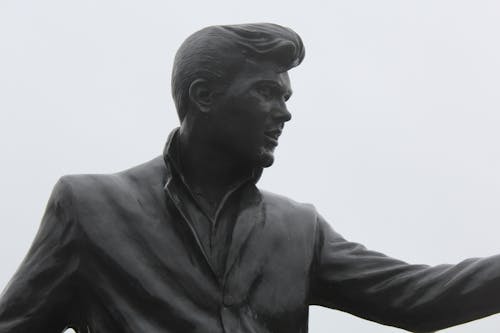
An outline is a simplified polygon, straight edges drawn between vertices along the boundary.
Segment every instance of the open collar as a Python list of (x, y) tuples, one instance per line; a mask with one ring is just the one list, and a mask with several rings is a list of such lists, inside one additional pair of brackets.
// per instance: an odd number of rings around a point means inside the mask
[[(265, 216), (264, 212), (265, 210), (262, 199), (262, 195), (255, 185), (262, 173), (262, 168), (257, 168), (252, 175), (252, 183), (245, 187), (240, 207), (233, 231), (232, 239), (227, 258), (225, 268), (224, 281), (236, 260), (244, 249), (244, 245), (255, 226), (264, 222)], [(176, 154), (175, 146), (179, 128), (175, 128), (170, 134), (167, 140), (163, 154), (166, 167), (166, 182), (164, 188), (165, 192), (175, 205), (188, 226), (215, 278), (218, 282), (218, 277), (210, 263), (208, 255), (203, 248), (202, 243), (192, 223), (189, 218), (189, 213), (186, 206), (180, 198), (174, 177), (182, 177), (181, 171)]]
[[(167, 167), (167, 183), (172, 176), (176, 173), (183, 179), (178, 156), (177, 145), (177, 139), (180, 131), (180, 127), (175, 127), (170, 133), (167, 139), (163, 152), (163, 157), (165, 164)], [(251, 180), (255, 185), (261, 178), (263, 171), (263, 167), (257, 167), (252, 170)]]

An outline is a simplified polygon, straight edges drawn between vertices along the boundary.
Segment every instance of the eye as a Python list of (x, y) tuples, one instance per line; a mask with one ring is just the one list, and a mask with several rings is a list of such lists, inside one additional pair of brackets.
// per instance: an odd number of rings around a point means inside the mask
[(257, 88), (257, 91), (259, 94), (260, 95), (266, 99), (271, 99), (273, 96), (273, 91), (271, 87), (267, 86), (261, 86)]

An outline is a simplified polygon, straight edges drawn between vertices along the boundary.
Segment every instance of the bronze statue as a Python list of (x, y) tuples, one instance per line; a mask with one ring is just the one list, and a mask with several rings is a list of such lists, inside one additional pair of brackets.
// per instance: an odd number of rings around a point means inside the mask
[(157, 333), (214, 332), (281, 333), (308, 332), (308, 305), (320, 305), (341, 310), (380, 323), (415, 332), (430, 332), (500, 312), (500, 256), (466, 260), (456, 265), (429, 266), (408, 264), (346, 240), (332, 229), (311, 205), (298, 203), (285, 197), (260, 190), (255, 186), (264, 168), (273, 165), (273, 153), (285, 123), (292, 118), (285, 104), (292, 92), (287, 71), (302, 62), (305, 52), (301, 39), (293, 30), (274, 24), (247, 24), (228, 26), (211, 26), (194, 33), (182, 45), (176, 55), (172, 76), (172, 90), (181, 126), (171, 132), (162, 156), (130, 169), (111, 175), (73, 175), (61, 177), (50, 198), (38, 233), (26, 257), (2, 295), (0, 302), (0, 333), (58, 333), (71, 326), (78, 332), (138, 332)]

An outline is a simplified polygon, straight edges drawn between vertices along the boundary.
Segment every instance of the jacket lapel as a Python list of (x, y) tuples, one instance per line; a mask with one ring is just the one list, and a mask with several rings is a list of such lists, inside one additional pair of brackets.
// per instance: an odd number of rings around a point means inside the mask
[(196, 243), (212, 273), (217, 281), (218, 279), (216, 272), (210, 263), (208, 255), (205, 250), (199, 237), (189, 217), (189, 213), (185, 206), (180, 199), (178, 195), (178, 191), (172, 178), (169, 178), (164, 188), (167, 195), (170, 198), (181, 215), (183, 220), (187, 225), (191, 233), (194, 238)]
[(182, 201), (179, 196), (180, 191), (173, 176), (174, 171), (173, 168), (177, 154), (176, 149), (176, 145), (174, 142), (176, 136), (179, 131), (179, 128), (175, 128), (169, 135), (163, 152), (163, 157), (165, 164), (166, 170), (164, 190), (166, 194), (171, 200), (181, 215), (183, 220), (187, 225), (194, 239), (206, 262), (217, 281), (218, 280), (216, 272), (210, 263), (209, 257), (205, 250), (193, 224), (191, 223), (189, 212)]
[(259, 190), (252, 184), (246, 192), (244, 193), (241, 204), (241, 208), (235, 223), (232, 236), (232, 240), (226, 262), (226, 267), (224, 276), (227, 277), (233, 266), (236, 260), (244, 249), (246, 242), (252, 231), (257, 225), (264, 222), (264, 205), (262, 201), (262, 197)]
[[(252, 183), (247, 186), (244, 190), (244, 194), (241, 200), (241, 204), (237, 218), (233, 229), (232, 238), (226, 261), (224, 276), (224, 281), (244, 247), (247, 240), (255, 226), (264, 221), (264, 207), (261, 194), (255, 185), (262, 173), (262, 168), (256, 168), (253, 173), (252, 178)], [(189, 218), (189, 213), (185, 206), (179, 198), (175, 182), (172, 178), (172, 172), (169, 157), (170, 154), (175, 154), (175, 149), (174, 139), (180, 128), (176, 128), (170, 134), (164, 149), (163, 155), (166, 167), (166, 182), (164, 188), (165, 192), (171, 199), (187, 224), (195, 240), (197, 245), (215, 278), (219, 283), (220, 281), (214, 268), (211, 266), (209, 258), (195, 229)]]

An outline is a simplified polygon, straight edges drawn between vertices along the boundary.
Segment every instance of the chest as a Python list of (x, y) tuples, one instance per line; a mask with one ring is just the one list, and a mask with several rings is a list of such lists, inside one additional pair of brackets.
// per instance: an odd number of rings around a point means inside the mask
[(278, 309), (294, 308), (304, 305), (307, 299), (309, 271), (313, 249), (313, 233), (306, 223), (299, 223), (262, 206), (238, 213), (228, 241), (222, 277), (215, 274), (196, 233), (182, 215), (170, 210), (158, 211), (153, 214), (137, 210), (124, 212), (110, 212), (93, 216), (89, 214), (89, 220), (84, 222), (86, 238), (85, 253), (83, 263), (86, 279), (92, 290), (108, 303), (113, 303), (117, 294), (125, 292), (131, 301), (139, 299), (143, 302), (156, 302), (164, 305), (181, 300), (195, 302), (201, 306), (217, 309), (222, 301), (229, 304), (251, 303), (256, 312), (269, 313)]

